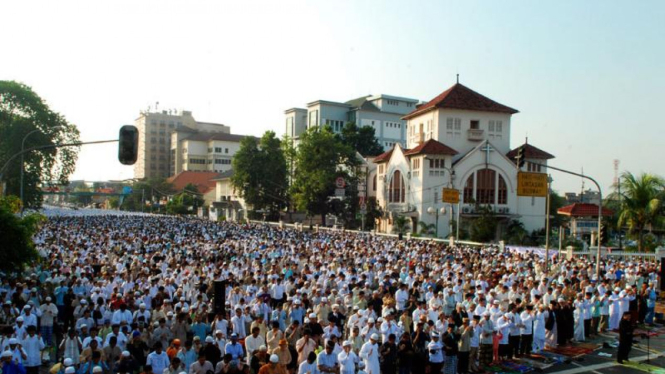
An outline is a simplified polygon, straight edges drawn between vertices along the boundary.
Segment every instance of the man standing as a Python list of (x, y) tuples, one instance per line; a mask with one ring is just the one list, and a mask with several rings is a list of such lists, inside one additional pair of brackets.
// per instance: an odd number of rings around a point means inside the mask
[(396, 338), (395, 334), (391, 333), (388, 337), (388, 341), (380, 347), (381, 365), (381, 373), (386, 374), (395, 374), (397, 366), (397, 355), (398, 351), (396, 343), (395, 345)]
[(373, 333), (370, 337), (370, 340), (363, 345), (359, 353), (360, 358), (364, 360), (367, 373), (380, 373), (379, 355), (377, 342), (379, 338), (377, 333)]
[(168, 368), (169, 364), (169, 359), (167, 355), (163, 350), (161, 342), (154, 343), (154, 351), (149, 354), (147, 358), (146, 365), (150, 365), (152, 368), (154, 373), (163, 373), (164, 369)]
[(41, 360), (41, 352), (46, 347), (41, 337), (41, 336), (36, 335), (36, 327), (32, 325), (27, 327), (28, 335), (22, 342), (21, 344), (26, 353), (27, 357), (24, 363), (26, 370), (28, 374), (37, 374), (42, 363)]
[(326, 345), (325, 350), (319, 353), (317, 359), (317, 369), (322, 373), (339, 373), (339, 365), (338, 361), (337, 354), (333, 353), (334, 348), (334, 343), (330, 340)]
[(51, 297), (46, 297), (44, 304), (40, 306), (41, 312), (40, 326), (42, 336), (46, 345), (51, 346), (53, 342), (52, 339), (54, 320), (57, 317), (58, 311), (57, 307), (52, 302)]
[(631, 312), (625, 312), (621, 321), (619, 325), (619, 344), (617, 358), (617, 362), (622, 365), (624, 361), (629, 361), (628, 358), (630, 351), (632, 347), (633, 335), (633, 326), (631, 322)]

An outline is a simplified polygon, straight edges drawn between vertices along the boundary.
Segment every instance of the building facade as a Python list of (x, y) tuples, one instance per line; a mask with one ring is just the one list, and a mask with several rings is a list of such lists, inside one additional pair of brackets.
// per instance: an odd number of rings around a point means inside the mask
[(172, 175), (176, 175), (183, 171), (208, 171), (220, 173), (230, 170), (232, 165), (232, 159), (239, 149), (241, 140), (246, 136), (226, 133), (213, 133), (195, 132), (186, 130), (180, 131), (173, 132), (172, 137), (170, 154)]
[(135, 125), (139, 131), (139, 145), (137, 162), (134, 166), (134, 178), (143, 179), (160, 177), (165, 178), (175, 174), (171, 168), (171, 148), (172, 134), (177, 131), (217, 133), (230, 133), (230, 127), (220, 124), (196, 121), (190, 111), (165, 111), (157, 112), (143, 111), (135, 121)]
[(359, 126), (370, 126), (374, 128), (376, 137), (385, 150), (392, 148), (396, 143), (406, 147), (406, 121), (401, 117), (413, 111), (419, 100), (387, 95), (370, 95), (343, 102), (338, 102), (319, 100), (308, 103), (306, 108), (292, 108), (285, 111), (286, 123), (285, 133), (297, 142), (299, 136), (309, 128), (328, 125), (338, 134), (347, 123), (352, 122)]
[[(399, 143), (386, 152), (373, 159), (377, 171), (370, 173), (370, 188), (385, 213), (378, 225), (380, 231), (390, 232), (395, 218), (399, 216), (409, 217), (412, 230), (419, 228), (419, 222), (439, 225), (435, 228), (438, 236), (456, 235), (452, 221), (461, 222), (461, 226), (480, 216), (483, 209), (488, 206), (500, 220), (497, 237), (501, 236), (501, 230), (513, 219), (520, 220), (528, 231), (540, 229), (545, 225), (545, 198), (517, 197), (517, 182), (516, 149), (511, 150), (510, 141), (511, 117), (519, 111), (494, 101), (458, 83), (432, 100), (416, 108), (402, 118), (405, 122), (406, 147)], [(541, 166), (554, 156), (526, 143), (524, 171), (545, 172)], [(460, 192), (460, 204), (442, 203), (442, 188), (453, 188)]]

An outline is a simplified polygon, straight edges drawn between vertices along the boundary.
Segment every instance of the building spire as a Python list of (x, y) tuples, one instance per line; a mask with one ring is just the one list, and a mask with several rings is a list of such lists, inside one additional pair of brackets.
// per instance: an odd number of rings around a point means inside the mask
[(459, 84), (459, 73), (457, 73), (456, 76), (456, 83)]

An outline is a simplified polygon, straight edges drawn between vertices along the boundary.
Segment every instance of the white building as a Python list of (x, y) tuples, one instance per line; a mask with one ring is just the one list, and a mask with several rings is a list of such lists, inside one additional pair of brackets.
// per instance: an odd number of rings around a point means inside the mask
[[(418, 228), (418, 222), (436, 223), (436, 215), (427, 213), (430, 207), (439, 212), (445, 207), (445, 214), (439, 215), (437, 231), (441, 238), (450, 234), (450, 219), (456, 219), (459, 213), (462, 228), (478, 215), (477, 206), (490, 206), (500, 219), (498, 237), (511, 219), (521, 220), (528, 231), (543, 228), (545, 221), (545, 198), (520, 197), (516, 196), (517, 182), (517, 167), (514, 159), (516, 151), (510, 148), (511, 116), (519, 111), (494, 101), (458, 83), (432, 100), (418, 107), (402, 119), (406, 121), (406, 148), (398, 143), (390, 150), (376, 157), (373, 161), (377, 166), (376, 171), (371, 173), (369, 195), (376, 194), (377, 202), (386, 213), (379, 223), (379, 230), (385, 232), (391, 231), (394, 218), (398, 215), (410, 217), (412, 228)], [(554, 156), (528, 144), (525, 150), (527, 164), (525, 171), (542, 171), (535, 162), (544, 164)], [(443, 187), (455, 188), (460, 191), (460, 202), (459, 206), (440, 202)]]
[(232, 166), (232, 158), (236, 154), (240, 147), (240, 141), (246, 136), (226, 133), (215, 133), (197, 132), (184, 129), (176, 131), (172, 134), (171, 145), (171, 170), (173, 175), (176, 175), (183, 171), (209, 171), (221, 173), (230, 170)]
[(325, 125), (330, 126), (334, 132), (339, 133), (347, 123), (352, 122), (359, 126), (370, 126), (374, 128), (376, 137), (384, 149), (390, 149), (396, 144), (406, 145), (406, 134), (405, 129), (406, 121), (401, 118), (413, 110), (419, 100), (387, 95), (379, 95), (375, 96), (369, 95), (342, 103), (322, 100), (318, 100), (307, 104), (307, 109), (299, 108), (292, 108), (285, 111), (286, 121), (285, 133), (297, 142), (298, 137), (308, 128)]

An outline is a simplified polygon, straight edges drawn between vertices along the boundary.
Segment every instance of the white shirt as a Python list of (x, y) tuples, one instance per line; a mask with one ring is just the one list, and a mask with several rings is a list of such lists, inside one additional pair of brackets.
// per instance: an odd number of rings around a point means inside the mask
[(340, 365), (340, 374), (355, 374), (355, 366), (359, 361), (358, 357), (352, 350), (348, 353), (345, 351), (340, 352), (337, 356), (338, 357), (338, 361)]
[(23, 348), (27, 356), (24, 366), (29, 367), (39, 366), (42, 364), (41, 355), (41, 351), (46, 347), (41, 337), (37, 335), (31, 337), (29, 336), (21, 342)]
[(147, 365), (151, 365), (154, 373), (163, 373), (164, 369), (168, 368), (170, 364), (169, 359), (165, 351), (162, 351), (161, 354), (155, 353), (157, 352), (152, 352), (148, 355), (146, 363)]

